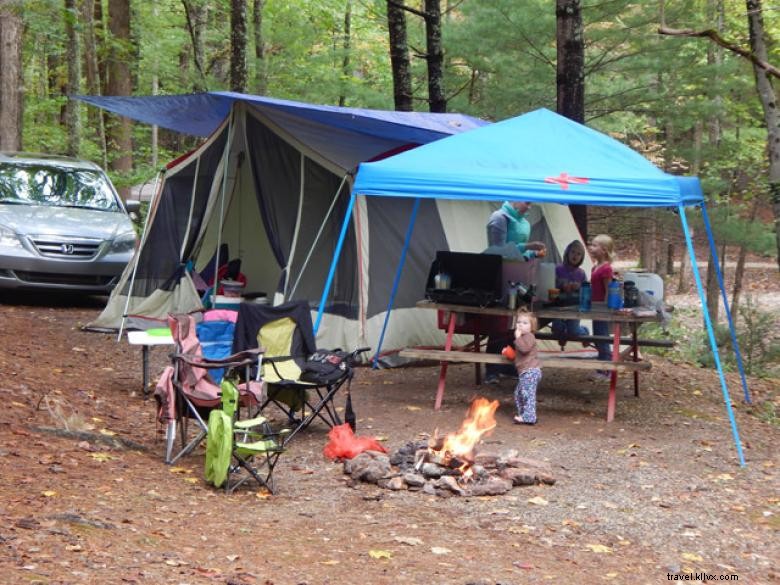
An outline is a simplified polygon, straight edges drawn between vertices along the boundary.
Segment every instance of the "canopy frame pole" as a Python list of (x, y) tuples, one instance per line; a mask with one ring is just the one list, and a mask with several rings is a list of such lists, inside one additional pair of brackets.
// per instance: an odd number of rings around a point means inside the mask
[(228, 127), (228, 135), (223, 156), (223, 162), (224, 160), (222, 176), (220, 211), (215, 259), (214, 282), (212, 289), (212, 306), (216, 305), (216, 299), (219, 286), (219, 274), (220, 252), (224, 219), (225, 197), (227, 187), (230, 159), (230, 150), (233, 138), (235, 109), (232, 109)]
[(167, 170), (164, 166), (157, 174), (155, 181), (155, 186), (152, 199), (149, 204), (142, 232), (141, 241), (133, 257), (133, 267), (127, 296), (116, 342), (120, 342), (128, 314), (130, 302), (135, 281), (138, 263), (142, 249), (144, 249), (150, 217), (159, 197), (158, 191), (161, 179)]
[(316, 246), (323, 232), (328, 220), (337, 201), (340, 193), (349, 175), (345, 173), (339, 186), (325, 215), (317, 233), (297, 276), (296, 280), (289, 294), (290, 299), (294, 297), (294, 296), (303, 274), (305, 271)]
[(709, 311), (707, 307), (705, 295), (689, 229), (684, 206), (679, 203), (678, 208), (689, 256), (691, 261), (692, 270), (700, 299), (701, 305), (709, 340), (720, 381), (723, 396), (738, 456), (739, 462), (742, 467), (746, 465), (736, 422), (719, 354)]
[(745, 400), (747, 404), (752, 404), (745, 373), (742, 356), (737, 337), (734, 322), (731, 313), (719, 260), (712, 230), (706, 207), (706, 203), (702, 202), (701, 207), (702, 215), (715, 268), (719, 286), (728, 322), (732, 342), (737, 360), (737, 364), (740, 375)]
[(372, 369), (378, 369), (379, 365), (379, 357), (381, 350), (392, 309), (399, 285), (403, 267), (405, 263), (413, 231), (417, 218), (421, 200), (419, 197), (415, 199), (413, 208), (411, 213), (410, 220), (399, 262), (388, 303), (386, 314), (375, 353), (372, 362)]
[(336, 267), (342, 250), (348, 227), (352, 219), (352, 214), (357, 194), (353, 191), (350, 196), (349, 202), (346, 210), (340, 233), (333, 256), (326, 281), (319, 304), (317, 315), (313, 330), (315, 336), (317, 335), (324, 311), (325, 304), (335, 276)]

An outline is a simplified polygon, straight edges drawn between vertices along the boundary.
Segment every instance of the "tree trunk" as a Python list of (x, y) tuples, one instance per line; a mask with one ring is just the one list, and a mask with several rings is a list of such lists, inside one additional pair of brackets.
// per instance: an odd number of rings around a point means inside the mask
[(21, 16), (22, 3), (14, 0), (0, 0), (0, 129), (0, 149), (18, 151), (22, 149), (23, 80), (22, 62), (22, 42), (23, 24)]
[(339, 100), (339, 106), (344, 107), (346, 104), (346, 80), (351, 77), (350, 64), (351, 36), (351, 20), (352, 0), (346, 0), (346, 4), (344, 20), (343, 54), (342, 67), (342, 72), (343, 80)]
[[(777, 102), (771, 79), (766, 70), (753, 64), (757, 90), (764, 114), (764, 118), (767, 130), (767, 146), (769, 162), (769, 186), (775, 221), (775, 227), (778, 269), (780, 270), (780, 116), (777, 110)], [(766, 61), (768, 57), (762, 13), (761, 0), (746, 0), (751, 51), (760, 60)]]
[[(742, 288), (747, 252), (747, 246), (743, 244), (740, 246), (734, 278), (734, 282), (732, 294), (731, 309), (732, 317), (735, 327), (739, 312), (738, 309)], [(750, 214), (750, 219), (751, 223), (755, 220), (758, 209), (758, 199), (754, 198), (752, 204)]]
[(443, 55), (441, 21), (440, 0), (425, 0), (425, 22), (427, 49), (428, 88), (429, 98), (429, 111), (436, 113), (445, 113), (447, 109), (447, 103), (444, 89), (443, 66), (444, 59)]
[(387, 0), (387, 12), (391, 66), (393, 79), (394, 106), (396, 111), (413, 111), (412, 98), (412, 88), (411, 73), (406, 30), (406, 18), (404, 9), (393, 0)]
[[(68, 68), (66, 92), (67, 97), (80, 94), (81, 64), (81, 55), (79, 37), (77, 33), (79, 13), (75, 0), (65, 0), (65, 9), (64, 14), (67, 43), (66, 59)], [(66, 104), (66, 120), (67, 142), (66, 152), (69, 156), (78, 157), (80, 153), (80, 144), (81, 130), (79, 102), (68, 97)]]
[[(584, 33), (580, 0), (556, 0), (556, 32), (557, 54), (556, 77), (557, 113), (580, 123), (585, 122), (584, 101)], [(588, 239), (587, 207), (583, 205), (570, 205), (570, 210), (576, 225), (583, 239)]]
[[(101, 95), (100, 73), (98, 66), (96, 38), (94, 18), (95, 8), (95, 0), (82, 0), (82, 19), (83, 25), (82, 30), (84, 50), (83, 57), (86, 81), (86, 90), (89, 95)], [(107, 161), (103, 110), (99, 108), (87, 108), (87, 115), (88, 127), (94, 130), (96, 138), (101, 148), (103, 168), (107, 168)]]
[[(127, 96), (132, 94), (132, 79), (129, 65), (131, 56), (130, 19), (130, 9), (129, 0), (109, 0), (108, 8), (109, 12), (109, 28), (112, 38), (107, 66), (108, 79), (107, 81), (108, 95)], [(129, 173), (132, 169), (132, 128), (130, 119), (117, 116), (111, 116), (107, 125), (108, 149), (114, 156), (109, 162), (109, 168), (120, 173)], [(126, 199), (130, 189), (125, 187), (119, 190), (122, 197)]]
[(255, 72), (255, 90), (258, 95), (265, 95), (267, 88), (267, 66), (265, 54), (265, 48), (262, 23), (265, 0), (254, 0), (253, 5), (254, 52), (256, 61)]
[(246, 93), (248, 77), (246, 47), (247, 49), (247, 9), (246, 0), (231, 0), (231, 48), (230, 71), (230, 85), (231, 91), (242, 93)]
[(639, 217), (641, 230), (640, 239), (640, 256), (639, 263), (641, 267), (649, 271), (654, 271), (655, 267), (655, 248), (656, 228), (654, 215), (652, 209), (649, 208), (639, 211)]
[(195, 77), (193, 81), (193, 92), (199, 92), (206, 91), (207, 87), (204, 62), (205, 58), (205, 47), (204, 34), (207, 23), (207, 3), (202, 0), (182, 0), (189, 33), (192, 45), (192, 52), (194, 64), (196, 71)]
[(665, 275), (669, 276), (674, 274), (674, 250), (675, 248), (674, 243), (665, 238), (666, 248), (666, 260)]

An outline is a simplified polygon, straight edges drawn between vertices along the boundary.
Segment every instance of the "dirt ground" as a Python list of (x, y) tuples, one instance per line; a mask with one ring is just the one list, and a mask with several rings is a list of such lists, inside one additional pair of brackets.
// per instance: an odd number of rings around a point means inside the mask
[[(512, 425), (512, 381), (496, 387), (475, 387), (472, 366), (451, 367), (442, 411), (432, 410), (438, 368), (424, 367), (374, 371), (360, 367), (352, 391), (359, 433), (379, 437), (391, 450), (435, 431), (456, 431), (474, 395), (500, 400), (498, 425), (483, 447), (499, 453), (515, 448), (521, 455), (549, 462), (557, 481), (553, 486), (518, 487), (505, 496), (444, 498), (416, 492), (384, 490), (368, 484), (351, 485), (340, 466), (322, 457), (327, 428), (320, 422), (291, 442), (276, 471), (277, 494), (270, 497), (249, 488), (227, 497), (202, 481), (202, 450), (173, 467), (162, 464), (162, 429), (155, 419), (154, 400), (142, 400), (140, 350), (110, 336), (80, 330), (101, 310), (104, 299), (55, 299), (30, 295), (4, 295), (0, 300), (0, 392), (5, 407), (0, 416), (0, 581), (4, 583), (176, 583), (274, 584), (375, 583), (379, 584), (662, 583), (681, 573), (737, 576), (742, 584), (780, 582), (780, 491), (778, 481), (780, 428), (743, 403), (738, 375), (728, 377), (747, 465), (740, 468), (716, 374), (651, 356), (653, 369), (642, 377), (642, 396), (635, 398), (628, 376), (620, 381), (616, 420), (606, 424), (606, 386), (587, 380), (587, 372), (552, 370), (545, 372), (539, 395), (539, 424), (530, 428)], [(780, 400), (780, 380), (749, 379), (755, 404)], [(44, 426), (90, 433), (79, 439), (41, 431)], [(165, 363), (165, 349), (153, 350), (152, 368), (155, 375)]]

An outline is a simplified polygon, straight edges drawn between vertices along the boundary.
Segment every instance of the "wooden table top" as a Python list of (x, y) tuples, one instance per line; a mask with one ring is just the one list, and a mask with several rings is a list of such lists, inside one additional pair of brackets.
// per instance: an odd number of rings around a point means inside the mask
[[(535, 305), (527, 308), (539, 318), (548, 319), (565, 319), (596, 320), (610, 322), (635, 323), (660, 322), (660, 317), (657, 313), (636, 315), (631, 309), (617, 311), (607, 308), (605, 303), (593, 302), (591, 311), (581, 312), (576, 305), (560, 307), (552, 306), (546, 307)], [(415, 305), (419, 308), (433, 309), (474, 314), (504, 316), (513, 316), (517, 311), (503, 307), (484, 307), (438, 303), (427, 300), (421, 300)]]

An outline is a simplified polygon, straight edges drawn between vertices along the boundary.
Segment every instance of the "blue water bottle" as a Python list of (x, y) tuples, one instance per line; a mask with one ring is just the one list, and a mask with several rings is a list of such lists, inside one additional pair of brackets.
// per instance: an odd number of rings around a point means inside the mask
[(607, 306), (609, 309), (616, 310), (622, 308), (623, 301), (620, 284), (616, 279), (613, 279), (608, 286), (607, 293)]
[(592, 297), (591, 284), (587, 281), (583, 281), (580, 287), (579, 294), (579, 311), (583, 312), (587, 312), (591, 310), (591, 303)]

